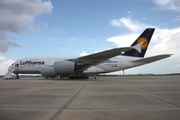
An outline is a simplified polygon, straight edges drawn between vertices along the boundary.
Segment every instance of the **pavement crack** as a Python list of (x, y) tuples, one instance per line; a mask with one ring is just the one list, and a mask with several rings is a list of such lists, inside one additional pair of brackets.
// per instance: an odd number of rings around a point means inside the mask
[(56, 116), (60, 115), (63, 110), (66, 109), (66, 108), (74, 99), (81, 91), (83, 88), (84, 90), (84, 87), (91, 81), (89, 81), (85, 83), (77, 92), (64, 106), (60, 109), (59, 108), (59, 112), (58, 110), (54, 115), (49, 118), (49, 120), (52, 120), (56, 118)]
[(117, 84), (120, 85), (129, 89), (137, 92), (152, 98), (162, 101), (166, 103), (177, 107), (180, 108), (180, 105), (173, 103), (168, 101), (155, 96), (141, 91), (130, 87), (122, 84)]

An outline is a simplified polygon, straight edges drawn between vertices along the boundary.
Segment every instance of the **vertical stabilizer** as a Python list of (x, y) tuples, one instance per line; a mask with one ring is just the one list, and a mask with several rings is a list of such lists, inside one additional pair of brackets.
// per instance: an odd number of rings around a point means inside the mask
[(134, 46), (139, 43), (143, 42), (143, 44), (141, 46), (141, 52), (139, 52), (135, 49), (128, 51), (123, 54), (125, 56), (140, 57), (144, 57), (145, 54), (149, 44), (152, 36), (154, 32), (155, 29), (153, 28), (149, 28), (145, 29), (143, 33), (139, 36), (131, 46)]

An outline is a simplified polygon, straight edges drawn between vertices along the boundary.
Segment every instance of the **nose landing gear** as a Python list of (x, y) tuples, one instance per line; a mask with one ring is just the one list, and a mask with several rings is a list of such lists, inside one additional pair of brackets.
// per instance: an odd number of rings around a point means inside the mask
[(16, 79), (19, 79), (19, 75), (17, 73), (16, 75)]

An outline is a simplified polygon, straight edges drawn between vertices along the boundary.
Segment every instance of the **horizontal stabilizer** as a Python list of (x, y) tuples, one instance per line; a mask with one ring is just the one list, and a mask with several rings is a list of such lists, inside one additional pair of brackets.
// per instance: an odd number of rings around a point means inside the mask
[(160, 60), (171, 56), (173, 54), (165, 54), (163, 55), (159, 55), (151, 57), (140, 59), (132, 61), (133, 62), (135, 62), (146, 63), (144, 64), (154, 62)]

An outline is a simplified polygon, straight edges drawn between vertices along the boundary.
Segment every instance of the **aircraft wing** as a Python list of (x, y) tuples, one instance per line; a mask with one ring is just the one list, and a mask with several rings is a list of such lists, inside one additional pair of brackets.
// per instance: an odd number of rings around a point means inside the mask
[(103, 61), (104, 60), (114, 57), (118, 55), (121, 55), (123, 51), (124, 52), (128, 51), (134, 49), (135, 49), (139, 52), (141, 52), (141, 46), (143, 43), (142, 41), (141, 43), (134, 45), (136, 46), (128, 47), (116, 48), (100, 52), (84, 56), (71, 60), (69, 61), (73, 61), (77, 63), (77, 65), (83, 65), (92, 64)]
[(173, 54), (162, 54), (164, 55), (159, 55), (146, 58), (135, 60), (131, 62), (138, 62), (146, 64), (149, 63), (157, 61), (171, 56)]

